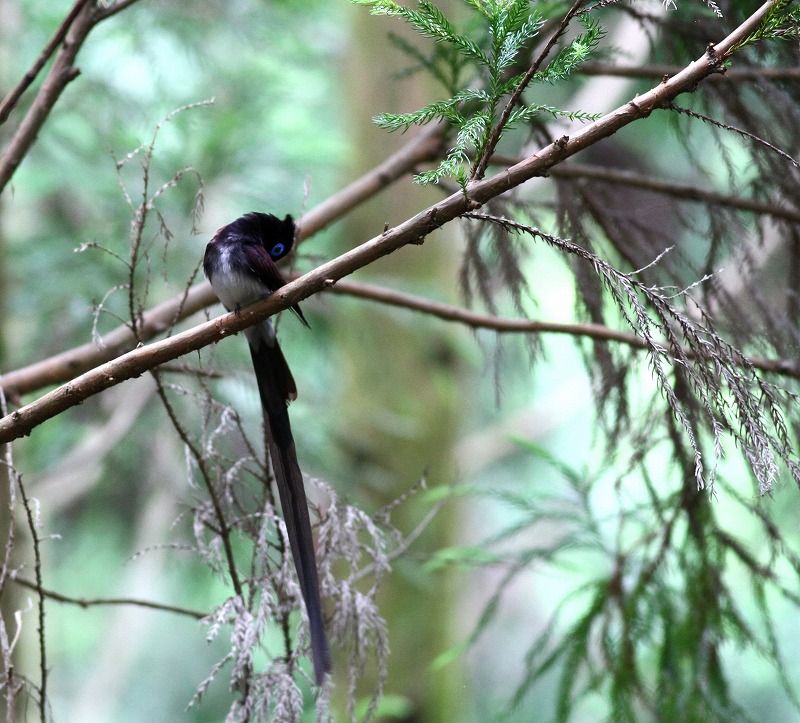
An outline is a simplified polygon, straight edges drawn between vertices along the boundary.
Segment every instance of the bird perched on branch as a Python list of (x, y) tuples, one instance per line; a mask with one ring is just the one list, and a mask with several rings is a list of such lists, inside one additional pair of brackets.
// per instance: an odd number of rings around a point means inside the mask
[[(268, 318), (244, 330), (249, 345), (264, 415), (266, 437), (293, 558), (309, 620), (313, 662), (316, 682), (320, 685), (331, 668), (330, 654), (322, 616), (318, 577), (306, 495), (289, 420), (288, 403), (297, 397), (296, 385), (278, 342), (273, 324)], [(206, 248), (203, 267), (214, 291), (227, 310), (236, 312), (268, 295), (287, 283), (275, 263), (290, 252), (294, 242), (295, 226), (289, 214), (282, 220), (271, 214), (253, 212), (247, 214), (218, 230)], [(308, 325), (299, 307), (295, 305), (292, 310), (304, 324)]]

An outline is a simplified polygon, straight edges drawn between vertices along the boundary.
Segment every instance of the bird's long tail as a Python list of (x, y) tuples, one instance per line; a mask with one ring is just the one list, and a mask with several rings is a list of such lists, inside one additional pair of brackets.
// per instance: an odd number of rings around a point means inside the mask
[(287, 403), (296, 397), (296, 387), (287, 363), (271, 329), (271, 334), (253, 334), (249, 340), (250, 348), (267, 427), (267, 439), (292, 554), (309, 620), (313, 662), (316, 682), (320, 685), (331, 668), (331, 657), (323, 622), (317, 570), (307, 501), (302, 474), (298, 462), (290, 425)]

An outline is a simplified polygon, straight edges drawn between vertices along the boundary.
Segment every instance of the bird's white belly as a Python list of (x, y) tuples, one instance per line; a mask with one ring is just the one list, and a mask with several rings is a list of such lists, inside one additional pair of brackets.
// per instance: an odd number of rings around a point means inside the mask
[[(228, 250), (222, 250), (218, 260), (219, 265), (212, 277), (212, 287), (215, 293), (226, 309), (230, 311), (242, 309), (269, 295), (272, 291), (255, 279), (232, 269)], [(275, 333), (272, 323), (268, 319), (254, 325), (243, 332), (252, 346), (257, 347), (259, 343), (265, 342), (270, 346), (275, 345)]]
[(243, 308), (267, 296), (271, 292), (265, 286), (252, 277), (243, 275), (231, 267), (228, 250), (222, 250), (219, 259), (219, 267), (213, 276), (212, 287), (220, 300), (229, 311), (238, 308)]

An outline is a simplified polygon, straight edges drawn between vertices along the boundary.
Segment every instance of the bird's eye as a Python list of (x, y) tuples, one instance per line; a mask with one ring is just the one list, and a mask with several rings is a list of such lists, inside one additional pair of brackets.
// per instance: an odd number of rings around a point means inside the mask
[(278, 257), (284, 252), (285, 248), (284, 243), (277, 243), (271, 248), (270, 254), (273, 258)]

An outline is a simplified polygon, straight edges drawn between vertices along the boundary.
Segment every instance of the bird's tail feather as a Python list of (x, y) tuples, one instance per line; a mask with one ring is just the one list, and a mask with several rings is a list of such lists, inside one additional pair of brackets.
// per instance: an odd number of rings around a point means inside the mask
[(294, 562), (309, 620), (315, 679), (319, 685), (331, 668), (330, 650), (324, 628), (314, 546), (302, 473), (298, 463), (288, 415), (287, 402), (296, 397), (296, 387), (287, 363), (274, 337), (255, 344), (251, 341), (250, 349), (267, 426), (267, 440)]
[(318, 578), (306, 498), (303, 483), (302, 474), (297, 463), (294, 443), (287, 448), (282, 448), (270, 441), (270, 451), (289, 540), (309, 620), (313, 664), (317, 683), (321, 684), (325, 675), (331, 668), (331, 659), (322, 614)]

